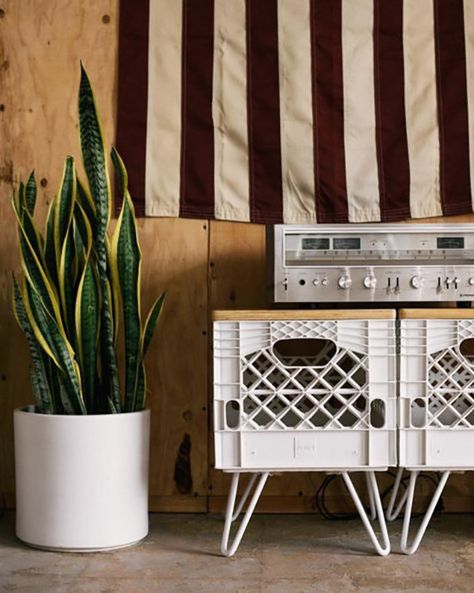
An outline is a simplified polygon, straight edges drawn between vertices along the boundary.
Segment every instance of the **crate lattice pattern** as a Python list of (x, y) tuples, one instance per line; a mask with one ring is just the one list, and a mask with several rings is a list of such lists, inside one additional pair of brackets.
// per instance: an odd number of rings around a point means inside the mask
[[(459, 320), (457, 334), (459, 341), (448, 347), (427, 355), (427, 397), (426, 426), (442, 428), (473, 428), (474, 421), (474, 352), (470, 355), (463, 355), (460, 351), (460, 346), (465, 339), (472, 339), (474, 332), (474, 323), (470, 320)], [(421, 401), (415, 399), (412, 403), (412, 410), (420, 407)]]
[[(272, 324), (272, 341), (273, 345), (287, 339), (324, 339), (324, 346), (311, 357), (279, 355), (277, 349), (269, 346), (241, 357), (242, 410), (240, 428), (253, 430), (306, 429), (345, 429), (349, 428), (368, 429), (370, 424), (383, 426), (383, 403), (372, 407), (372, 419), (368, 390), (368, 358), (367, 354), (335, 345), (336, 331), (334, 322), (294, 322), (290, 324), (283, 322)], [(380, 416), (374, 422), (374, 414)]]

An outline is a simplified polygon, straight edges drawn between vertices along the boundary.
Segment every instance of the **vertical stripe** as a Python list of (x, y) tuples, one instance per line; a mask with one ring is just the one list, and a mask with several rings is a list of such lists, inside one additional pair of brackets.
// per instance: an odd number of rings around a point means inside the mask
[(277, 0), (246, 0), (247, 34), (247, 64), (249, 148), (250, 201), (252, 222), (278, 223), (282, 221), (282, 188), (279, 92), (278, 45)]
[(205, 218), (214, 217), (214, 147), (212, 113), (213, 34), (213, 25), (214, 0), (183, 0), (182, 95), (181, 177), (180, 214), (186, 216), (197, 216)]
[(214, 13), (214, 50), (212, 111), (214, 122), (215, 161), (214, 166), (215, 188), (215, 218), (220, 219), (243, 221), (250, 221), (249, 196), (248, 150), (247, 87), (246, 82), (247, 70), (246, 55), (245, 0), (215, 0)]
[(342, 57), (341, 19), (341, 0), (334, 0), (330, 2), (323, 0), (311, 0), (311, 15), (312, 88), (314, 129), (314, 158), (317, 222), (325, 223), (334, 222), (347, 222), (348, 216), (345, 163), (344, 138)]
[(471, 196), (469, 162), (469, 145), (466, 78), (466, 65), (464, 35), (463, 4), (462, 0), (434, 0), (437, 74), (438, 110), (440, 145), (440, 184), (443, 213), (447, 215), (466, 212), (471, 206)]
[(466, 60), (467, 95), (468, 101), (469, 135), (470, 145), (469, 143), (470, 161), (470, 177), (472, 208), (474, 211), (474, 119), (474, 2), (464, 2), (464, 18), (465, 38)]
[(349, 220), (353, 222), (380, 221), (379, 195), (375, 125), (373, 36), (373, 0), (342, 0), (342, 31), (344, 98), (344, 129)]
[(437, 216), (442, 214), (439, 192), (439, 143), (437, 114), (433, 9), (433, 0), (404, 0), (404, 37), (405, 104), (408, 147), (410, 166), (410, 202), (411, 216), (415, 218)]
[(146, 215), (179, 216), (181, 133), (181, 57), (182, 7), (181, 2), (170, 2), (166, 0), (151, 0), (150, 7), (149, 47), (148, 53), (149, 71), (147, 144), (146, 159)]
[(386, 221), (399, 220), (410, 216), (410, 203), (409, 198), (410, 182), (408, 152), (405, 117), (404, 92), (403, 39), (403, 0), (378, 0), (374, 5), (374, 68), (376, 131), (381, 220)]
[[(119, 69), (118, 86), (117, 137), (116, 141), (117, 147), (128, 168), (128, 178), (131, 195), (133, 196), (137, 215), (143, 215), (145, 207), (145, 174), (147, 114), (148, 62), (147, 64), (148, 46), (149, 7), (148, 1), (136, 3), (132, 0), (122, 0), (120, 7), (119, 40)], [(120, 204), (120, 197), (116, 202), (116, 210)]]
[(314, 167), (311, 69), (310, 0), (278, 0), (278, 24), (281, 140), (283, 206), (283, 219), (285, 223), (314, 223), (316, 219), (314, 193)]

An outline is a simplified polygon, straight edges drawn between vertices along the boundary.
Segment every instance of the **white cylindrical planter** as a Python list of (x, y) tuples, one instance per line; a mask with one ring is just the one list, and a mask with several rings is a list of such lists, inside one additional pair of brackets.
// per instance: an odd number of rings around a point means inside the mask
[(142, 540), (148, 534), (148, 483), (150, 410), (121, 414), (78, 416), (36, 414), (31, 407), (14, 410), (16, 488), (16, 533), (19, 539), (32, 546), (49, 549), (71, 551), (92, 551), (127, 546)]

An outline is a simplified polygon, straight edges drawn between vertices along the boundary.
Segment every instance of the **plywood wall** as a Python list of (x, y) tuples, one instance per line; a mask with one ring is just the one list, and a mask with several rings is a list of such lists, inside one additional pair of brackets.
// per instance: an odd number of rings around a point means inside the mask
[[(79, 156), (76, 104), (80, 59), (84, 62), (95, 87), (108, 145), (114, 142), (117, 80), (118, 0), (4, 0), (0, 5), (0, 491), (9, 505), (13, 505), (14, 481), (12, 431), (12, 409), (32, 401), (28, 375), (28, 356), (23, 339), (13, 319), (10, 303), (11, 274), (19, 272), (15, 226), (9, 203), (12, 189), (34, 168), (40, 184), (38, 215), (42, 218), (59, 182), (64, 157), (68, 154)], [(155, 295), (166, 288), (168, 292), (167, 306), (158, 334), (149, 353), (148, 366), (150, 389), (149, 404), (152, 410), (151, 509), (159, 511), (202, 511), (222, 508), (227, 482), (220, 472), (212, 471), (212, 445), (209, 435), (209, 312), (214, 308), (263, 306), (265, 302), (264, 277), (264, 230), (261, 226), (217, 222), (147, 218), (139, 223), (144, 259), (144, 306), (148, 307)], [(314, 509), (314, 493), (322, 477), (309, 474), (272, 477), (261, 508), (279, 511), (310, 511)], [(449, 508), (474, 509), (467, 478), (452, 482), (448, 495)], [(337, 485), (331, 497), (339, 509), (346, 504), (341, 487)], [(178, 455), (180, 460), (177, 478), (175, 472)]]
[[(79, 156), (76, 109), (80, 59), (84, 63), (93, 82), (102, 115), (107, 144), (113, 143), (115, 132), (118, 26), (118, 0), (5, 0), (0, 7), (0, 347), (0, 488), (11, 504), (14, 490), (12, 431), (12, 409), (31, 401), (27, 350), (11, 314), (10, 297), (11, 274), (19, 271), (15, 226), (9, 202), (12, 190), (33, 167), (40, 183), (39, 218), (43, 216), (59, 182), (64, 158), (69, 154)], [(208, 267), (209, 227), (206, 221), (170, 220), (140, 220), (141, 243), (145, 257), (143, 272), (144, 306), (148, 308), (154, 296), (166, 288), (168, 295), (165, 313), (148, 357), (149, 403), (152, 409), (151, 506), (158, 510), (204, 511), (207, 505), (208, 459), (208, 391), (207, 387), (208, 333)], [(179, 484), (174, 479), (175, 463), (182, 443)]]

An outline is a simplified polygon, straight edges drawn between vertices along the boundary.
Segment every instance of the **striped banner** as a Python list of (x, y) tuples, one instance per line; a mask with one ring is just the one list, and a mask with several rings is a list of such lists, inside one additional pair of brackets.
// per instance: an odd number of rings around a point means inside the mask
[(458, 0), (140, 0), (120, 0), (119, 94), (117, 146), (129, 169), (130, 186), (138, 215), (185, 217), (268, 223), (326, 223), (388, 221), (473, 212), (474, 154), (474, 0)]

